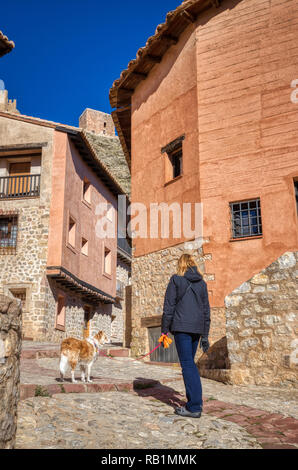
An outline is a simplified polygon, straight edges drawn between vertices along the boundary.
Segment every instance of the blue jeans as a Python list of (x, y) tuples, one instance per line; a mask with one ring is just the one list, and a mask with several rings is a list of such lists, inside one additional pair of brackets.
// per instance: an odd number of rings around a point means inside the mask
[(186, 409), (191, 412), (198, 412), (202, 410), (203, 401), (202, 400), (202, 388), (200, 374), (194, 360), (200, 337), (200, 335), (191, 333), (175, 332), (174, 335), (177, 351), (182, 369), (182, 371), (186, 392), (187, 400)]

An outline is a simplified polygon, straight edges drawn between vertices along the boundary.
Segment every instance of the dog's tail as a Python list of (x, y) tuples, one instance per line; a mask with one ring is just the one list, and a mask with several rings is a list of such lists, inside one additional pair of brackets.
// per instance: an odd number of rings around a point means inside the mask
[(61, 378), (63, 379), (66, 373), (68, 366), (68, 359), (65, 355), (61, 354), (60, 363), (60, 370)]

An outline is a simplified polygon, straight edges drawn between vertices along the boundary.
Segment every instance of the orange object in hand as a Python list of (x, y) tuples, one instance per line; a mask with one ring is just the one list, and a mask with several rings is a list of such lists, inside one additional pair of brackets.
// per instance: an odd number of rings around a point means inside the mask
[(170, 346), (172, 342), (171, 337), (170, 339), (167, 335), (163, 334), (159, 339), (159, 343), (163, 343), (163, 346), (166, 350)]

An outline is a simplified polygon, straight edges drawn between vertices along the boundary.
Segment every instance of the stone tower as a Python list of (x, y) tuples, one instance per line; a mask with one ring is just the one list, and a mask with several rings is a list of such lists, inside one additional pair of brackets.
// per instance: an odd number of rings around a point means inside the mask
[(115, 128), (112, 117), (111, 115), (100, 111), (94, 110), (87, 108), (82, 114), (79, 119), (79, 127), (91, 132), (98, 134), (114, 137), (115, 135)]
[(7, 112), (19, 114), (19, 112), (16, 107), (17, 104), (16, 99), (12, 100), (8, 99), (8, 91), (4, 89), (0, 89), (0, 111), (3, 112)]

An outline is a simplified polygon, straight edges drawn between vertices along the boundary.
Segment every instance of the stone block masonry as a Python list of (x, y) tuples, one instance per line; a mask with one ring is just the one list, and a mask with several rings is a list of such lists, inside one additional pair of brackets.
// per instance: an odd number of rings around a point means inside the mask
[(21, 304), (19, 300), (2, 295), (0, 295), (0, 449), (14, 449), (17, 424), (17, 409), (19, 398), (20, 365), (21, 342), (21, 330), (22, 326), (21, 313)]
[(124, 339), (124, 334), (126, 319), (126, 286), (129, 285), (129, 270), (127, 264), (118, 260), (117, 265), (117, 281), (122, 282), (124, 298), (119, 300), (113, 305), (112, 310), (111, 336), (112, 341), (115, 342), (123, 343)]
[[(81, 297), (68, 290), (63, 291), (65, 298), (65, 327), (63, 331), (55, 328), (57, 304), (58, 293), (61, 293), (61, 288), (53, 281), (46, 278), (45, 282), (46, 292), (44, 307), (44, 319), (46, 326), (46, 330), (43, 337), (48, 341), (55, 343), (59, 343), (67, 337), (73, 337), (79, 339), (83, 339), (84, 325), (84, 311), (87, 304)], [(111, 319), (112, 305), (99, 302), (96, 306), (91, 307), (92, 314), (90, 321), (90, 336), (95, 335), (99, 330), (103, 330), (110, 340), (111, 330)]]
[[(0, 283), (5, 294), (13, 293), (14, 290), (22, 288), (26, 294), (26, 301), (23, 310), (23, 332), (26, 337), (31, 337), (35, 339), (43, 337), (47, 327), (44, 316), (45, 294), (45, 271), (47, 260), (47, 253), (49, 214), (49, 210), (38, 203), (38, 200), (33, 200), (29, 203), (26, 201), (18, 201), (18, 230), (17, 251), (16, 255), (11, 255), (1, 256), (0, 261)], [(12, 207), (12, 201), (1, 204), (4, 213)]]
[(297, 284), (298, 272), (297, 268), (298, 252), (286, 252), (273, 263), (236, 289), (225, 299), (226, 309), (226, 329), (228, 353), (232, 372), (244, 377), (246, 382), (269, 385), (288, 385), (297, 387), (298, 383), (298, 324), (297, 320), (298, 308), (298, 293)]
[(27, 337), (35, 339), (45, 339), (45, 334), (47, 327), (44, 316), (44, 311), (46, 288), (46, 279), (45, 272), (47, 264), (50, 209), (52, 174), (52, 159), (54, 148), (54, 133), (53, 129), (8, 119), (0, 116), (0, 137), (1, 145), (10, 148), (16, 146), (36, 146), (41, 151), (40, 176), (40, 197), (1, 199), (0, 207), (2, 215), (14, 211), (18, 213), (17, 230), (17, 245), (15, 254), (0, 254), (0, 290), (7, 295), (17, 292), (22, 291), (25, 297), (22, 315), (23, 319), (23, 334)]
[(87, 108), (80, 117), (79, 122), (79, 126), (84, 129), (96, 134), (100, 134), (113, 137), (115, 136), (115, 129), (113, 121), (111, 115), (100, 111), (94, 110)]

